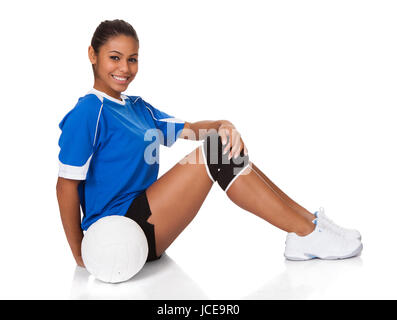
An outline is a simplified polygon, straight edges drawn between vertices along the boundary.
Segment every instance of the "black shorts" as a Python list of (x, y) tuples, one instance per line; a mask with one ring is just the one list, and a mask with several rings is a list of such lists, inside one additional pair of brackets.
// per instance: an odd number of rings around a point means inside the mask
[(150, 216), (151, 212), (146, 194), (146, 191), (144, 191), (134, 199), (127, 211), (125, 217), (131, 218), (133, 220), (142, 228), (145, 234), (148, 244), (148, 256), (147, 261), (158, 260), (161, 256), (156, 256), (155, 236), (154, 229), (154, 225), (148, 222), (147, 220)]

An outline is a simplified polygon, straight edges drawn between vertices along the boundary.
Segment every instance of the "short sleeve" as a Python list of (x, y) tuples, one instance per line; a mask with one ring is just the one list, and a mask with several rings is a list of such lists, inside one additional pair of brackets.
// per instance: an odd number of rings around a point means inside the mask
[[(91, 98), (80, 103), (80, 102), (69, 112), (66, 115), (59, 124), (59, 127), (62, 131), (58, 143), (60, 148), (59, 157), (59, 171), (58, 176), (71, 179), (80, 180), (85, 180), (94, 150), (95, 145), (98, 133), (98, 126), (101, 108), (101, 104), (99, 100), (92, 95)], [(98, 101), (91, 101), (94, 99)]]
[(185, 121), (177, 118), (162, 111), (154, 107), (147, 102), (143, 101), (145, 105), (152, 117), (155, 124), (156, 128), (160, 130), (162, 134), (164, 139), (160, 139), (160, 143), (165, 146), (169, 147), (173, 145), (180, 135), (184, 127)]

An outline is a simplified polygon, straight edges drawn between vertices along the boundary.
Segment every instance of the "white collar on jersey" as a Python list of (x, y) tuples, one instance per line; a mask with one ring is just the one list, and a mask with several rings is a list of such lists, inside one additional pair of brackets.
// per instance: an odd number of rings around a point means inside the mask
[(93, 88), (86, 94), (95, 94), (102, 102), (104, 97), (107, 99), (117, 103), (121, 105), (125, 105), (126, 103), (127, 96), (122, 94), (121, 93), (121, 97), (122, 101), (110, 96), (105, 93), (94, 88)]

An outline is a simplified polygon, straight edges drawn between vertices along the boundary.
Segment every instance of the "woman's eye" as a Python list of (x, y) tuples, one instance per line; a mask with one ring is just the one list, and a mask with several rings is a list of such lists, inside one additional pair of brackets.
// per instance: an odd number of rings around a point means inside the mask
[[(117, 56), (110, 56), (111, 59), (117, 61), (119, 60), (119, 57)], [(133, 58), (130, 58), (129, 61), (132, 62), (137, 62), (137, 59)]]

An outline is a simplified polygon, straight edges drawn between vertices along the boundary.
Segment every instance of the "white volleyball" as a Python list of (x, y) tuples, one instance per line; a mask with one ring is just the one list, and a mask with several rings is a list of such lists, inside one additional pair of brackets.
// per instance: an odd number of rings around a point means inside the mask
[(83, 239), (81, 248), (82, 250), (82, 258), (86, 268), (94, 277), (102, 281), (113, 283), (122, 282), (128, 280), (141, 270), (146, 261), (148, 254), (148, 246), (146, 237), (141, 227), (133, 220), (124, 216), (112, 215), (100, 219), (91, 225), (86, 232)]

